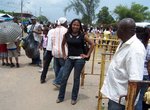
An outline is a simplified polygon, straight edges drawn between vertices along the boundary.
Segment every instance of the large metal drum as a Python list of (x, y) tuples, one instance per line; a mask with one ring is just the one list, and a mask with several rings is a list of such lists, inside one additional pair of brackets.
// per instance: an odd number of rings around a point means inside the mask
[(21, 36), (22, 32), (20, 26), (18, 24), (11, 22), (4, 22), (0, 23), (0, 44), (5, 44), (6, 43), (13, 42), (18, 38)]

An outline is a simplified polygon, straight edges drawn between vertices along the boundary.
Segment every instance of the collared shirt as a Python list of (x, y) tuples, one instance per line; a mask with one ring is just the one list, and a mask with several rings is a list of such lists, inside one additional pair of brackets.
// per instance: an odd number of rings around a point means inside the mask
[[(37, 22), (34, 26), (33, 24), (28, 26), (27, 29), (28, 27), (28, 32), (33, 30), (34, 31), (38, 31), (42, 29), (40, 24), (38, 23)], [(36, 41), (40, 43), (42, 38), (41, 35), (42, 34), (33, 33), (34, 39)], [(34, 29), (31, 29), (32, 28)]]
[[(41, 35), (42, 34), (33, 33), (35, 41), (39, 42), (40, 43), (42, 38)], [(40, 24), (38, 23), (36, 23), (33, 30), (36, 31), (38, 31), (42, 29)]]
[(104, 39), (108, 40), (109, 39), (111, 34), (110, 31), (105, 30), (104, 33)]
[[(64, 34), (67, 32), (67, 28), (66, 28), (63, 26), (57, 26), (54, 30), (52, 37), (52, 55), (57, 58), (63, 58), (62, 49), (61, 47)], [(65, 50), (67, 49), (66, 47)]]
[[(122, 42), (120, 44), (117, 49), (109, 66), (104, 83), (102, 87), (101, 91), (105, 96), (114, 101), (117, 103), (119, 103), (119, 97), (122, 95), (127, 95), (128, 83), (129, 80), (142, 80), (143, 78), (144, 61), (146, 53), (145, 47), (144, 46), (138, 38), (134, 34), (129, 40), (124, 43), (123, 43), (121, 47), (120, 46)], [(121, 99), (121, 104), (125, 105), (125, 99)]]
[(52, 43), (51, 39), (54, 31), (54, 29), (50, 29), (47, 36), (48, 36), (47, 45), (46, 50), (51, 51), (52, 51), (52, 45), (51, 41)]

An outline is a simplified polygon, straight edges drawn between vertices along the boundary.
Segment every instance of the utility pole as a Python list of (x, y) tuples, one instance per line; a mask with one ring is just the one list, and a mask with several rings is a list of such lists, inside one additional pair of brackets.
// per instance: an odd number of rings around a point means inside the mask
[[(22, 26), (23, 20), (23, 0), (21, 0), (21, 28), (23, 28)], [(23, 29), (22, 30), (22, 38), (23, 36)]]
[(40, 17), (42, 14), (42, 7), (40, 7), (39, 14)]
[(23, 0), (21, 0), (21, 21), (22, 23), (23, 11)]

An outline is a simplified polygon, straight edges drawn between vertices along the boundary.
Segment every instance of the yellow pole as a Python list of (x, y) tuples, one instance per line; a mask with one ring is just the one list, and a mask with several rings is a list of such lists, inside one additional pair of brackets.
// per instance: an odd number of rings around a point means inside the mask
[(106, 54), (104, 53), (100, 54), (102, 55), (101, 60), (101, 67), (100, 80), (99, 87), (98, 100), (98, 109), (96, 110), (101, 110), (102, 100), (102, 93), (100, 91), (104, 81), (105, 67), (105, 58)]
[(91, 73), (93, 76), (94, 70), (94, 66), (95, 58), (95, 54), (96, 46), (94, 46), (93, 54), (92, 63), (92, 68)]

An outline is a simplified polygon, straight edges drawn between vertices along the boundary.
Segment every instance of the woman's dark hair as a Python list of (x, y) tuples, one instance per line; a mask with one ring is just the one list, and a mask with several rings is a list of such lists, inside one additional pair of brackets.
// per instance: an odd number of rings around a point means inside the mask
[(149, 28), (136, 27), (136, 34), (138, 39), (140, 39), (140, 40), (143, 44), (145, 47), (146, 48), (150, 37), (149, 32)]
[(71, 23), (70, 22), (69, 27), (67, 33), (72, 33), (72, 26), (73, 22), (78, 21), (80, 25), (79, 34), (83, 33), (83, 30), (81, 22), (79, 19), (73, 19)]

